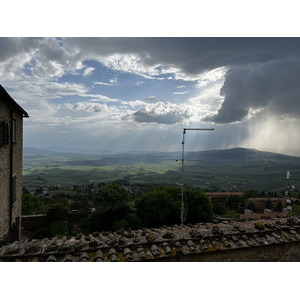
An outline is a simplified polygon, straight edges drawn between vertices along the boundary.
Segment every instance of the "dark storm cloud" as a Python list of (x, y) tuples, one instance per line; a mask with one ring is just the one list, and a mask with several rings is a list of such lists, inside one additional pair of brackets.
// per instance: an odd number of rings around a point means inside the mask
[(249, 63), (266, 62), (271, 60), (293, 55), (299, 56), (300, 39), (296, 38), (98, 38), (68, 38), (63, 40), (66, 48), (75, 49), (96, 55), (104, 55), (108, 56), (116, 53), (123, 54), (127, 53), (138, 54), (144, 64), (151, 65), (163, 64), (176, 67), (189, 74), (198, 74), (206, 70), (209, 70), (224, 66), (228, 66)]
[(225, 97), (223, 104), (216, 115), (208, 117), (204, 120), (209, 120), (218, 123), (230, 123), (240, 121), (248, 117), (251, 111), (265, 109), (270, 113), (278, 115), (287, 114), (292, 117), (300, 116), (300, 103), (299, 99), (300, 91), (300, 86), (299, 82), (300, 74), (300, 60), (296, 57), (275, 61), (270, 61), (266, 63), (249, 64), (245, 66), (232, 67), (226, 74), (225, 81), (221, 90), (220, 94)]

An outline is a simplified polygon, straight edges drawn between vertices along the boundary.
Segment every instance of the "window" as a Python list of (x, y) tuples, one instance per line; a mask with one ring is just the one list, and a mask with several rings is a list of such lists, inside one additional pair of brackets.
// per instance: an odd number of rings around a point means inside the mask
[(4, 121), (1, 121), (0, 124), (0, 144), (1, 146), (5, 146), (9, 145), (9, 123)]

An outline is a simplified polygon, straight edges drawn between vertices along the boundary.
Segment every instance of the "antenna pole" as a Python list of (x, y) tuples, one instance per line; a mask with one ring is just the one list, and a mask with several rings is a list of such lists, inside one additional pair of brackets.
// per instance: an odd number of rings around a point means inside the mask
[(183, 225), (183, 223), (185, 220), (186, 216), (184, 202), (184, 159), (185, 161), (184, 154), (185, 136), (187, 130), (193, 130), (208, 131), (212, 131), (215, 129), (213, 128), (183, 128), (183, 132), (182, 147), (182, 159), (181, 178), (181, 213), (180, 217), (181, 221), (181, 225)]
[(289, 171), (287, 171), (286, 188), (286, 193), (287, 199), (286, 199), (288, 214), (288, 216), (291, 216), (292, 207), (291, 202), (292, 192), (295, 188), (291, 182), (291, 175)]

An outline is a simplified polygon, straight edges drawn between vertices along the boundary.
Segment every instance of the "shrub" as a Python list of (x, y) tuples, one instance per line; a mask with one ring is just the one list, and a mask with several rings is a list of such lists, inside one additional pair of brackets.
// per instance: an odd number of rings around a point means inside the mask
[[(172, 188), (158, 187), (153, 190), (143, 195), (136, 200), (135, 205), (137, 212), (138, 217), (141, 219), (142, 226), (149, 227), (158, 227), (164, 225), (168, 225), (176, 223), (179, 219), (180, 213), (180, 202), (178, 194), (181, 190), (177, 188)], [(176, 195), (174, 199), (174, 190)]]
[[(109, 210), (104, 212), (102, 211), (97, 210), (89, 215), (88, 218), (87, 227), (88, 227), (90, 231), (99, 231), (103, 230), (107, 231), (112, 230), (113, 225), (116, 221), (124, 219), (128, 216), (132, 215), (133, 213), (132, 209), (127, 205), (114, 210)], [(131, 219), (129, 218), (130, 219), (128, 220), (133, 220), (132, 216)]]
[(69, 234), (68, 226), (68, 222), (65, 220), (59, 220), (51, 223), (50, 228), (50, 235), (53, 237), (58, 236), (56, 237), (68, 236)]
[(43, 213), (43, 204), (39, 197), (31, 195), (32, 194), (24, 194), (23, 192), (22, 197), (22, 215), (30, 215)]
[(126, 228), (128, 227), (128, 223), (127, 220), (123, 219), (115, 221), (113, 225), (112, 226), (112, 231), (116, 231), (122, 228)]
[[(158, 187), (153, 190), (143, 195), (136, 200), (135, 206), (137, 210), (137, 214), (141, 220), (142, 226), (149, 227), (158, 227), (164, 225), (170, 225), (180, 223), (181, 197), (180, 198), (181, 189), (172, 187)], [(208, 222), (212, 221), (212, 205), (206, 194), (198, 190), (185, 189), (186, 203), (184, 208), (188, 208), (187, 213), (186, 222), (191, 223), (204, 222)]]
[(48, 220), (52, 221), (59, 220), (67, 220), (69, 213), (69, 208), (62, 203), (58, 202), (50, 205), (47, 211), (47, 216)]
[(199, 190), (195, 190), (189, 189), (186, 192), (187, 201), (188, 205), (187, 218), (186, 222), (189, 223), (207, 222), (211, 222), (213, 218), (212, 207), (211, 201), (209, 199), (207, 195), (203, 192)]
[(125, 205), (130, 202), (131, 198), (131, 197), (130, 193), (123, 188), (123, 187), (116, 183), (112, 183), (114, 184), (110, 184), (103, 186), (101, 186), (95, 194), (93, 200), (96, 210), (104, 212), (108, 211), (115, 210)]
[(240, 216), (236, 211), (232, 210), (228, 210), (224, 215), (225, 218), (236, 219), (238, 219)]

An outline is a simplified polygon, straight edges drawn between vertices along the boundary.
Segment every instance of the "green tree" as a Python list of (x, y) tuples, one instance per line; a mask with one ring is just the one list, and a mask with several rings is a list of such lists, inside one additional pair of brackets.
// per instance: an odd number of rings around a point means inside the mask
[(186, 189), (186, 195), (188, 207), (186, 223), (209, 222), (211, 222), (213, 217), (212, 208), (212, 204), (207, 195), (203, 192), (199, 190)]
[(64, 203), (57, 202), (52, 204), (48, 207), (47, 214), (47, 216), (50, 221), (61, 220), (67, 220), (67, 219), (69, 215), (69, 207), (64, 204)]
[(60, 201), (56, 198), (57, 202), (53, 202), (49, 204), (47, 211), (47, 219), (49, 223), (50, 228), (49, 228), (51, 237), (52, 236), (59, 236), (67, 235), (69, 234), (68, 227), (69, 207), (65, 202), (64, 200)]
[(168, 225), (176, 223), (181, 220), (179, 219), (180, 213), (180, 199), (179, 195), (181, 191), (180, 188), (172, 188), (160, 186), (155, 188), (147, 193), (144, 194), (135, 201), (135, 207), (137, 210), (137, 215), (140, 217), (142, 226), (147, 227), (158, 227), (164, 225)]
[(213, 213), (217, 215), (223, 215), (225, 213), (225, 209), (226, 197), (220, 196), (222, 197), (215, 197), (211, 199), (213, 208)]
[(227, 202), (227, 206), (229, 210), (233, 210), (238, 211), (236, 210), (240, 207), (244, 207), (245, 203), (245, 197), (241, 196), (234, 195), (230, 195), (228, 198)]
[(259, 192), (257, 190), (251, 189), (253, 190), (247, 190), (245, 194), (246, 196), (246, 198), (255, 198), (259, 197)]
[[(137, 213), (141, 220), (142, 225), (148, 227), (158, 227), (164, 225), (170, 225), (180, 223), (181, 197), (180, 198), (181, 189), (172, 187), (162, 187), (157, 187), (151, 191), (143, 195), (136, 200), (135, 205)], [(212, 221), (212, 205), (206, 194), (198, 190), (188, 189), (184, 192), (187, 211), (186, 223), (207, 222)]]
[(123, 188), (123, 187), (116, 183), (112, 183), (104, 186), (101, 186), (95, 194), (93, 198), (93, 202), (95, 206), (96, 210), (103, 212), (114, 210), (123, 206), (127, 204), (131, 201), (131, 197), (130, 193)]
[[(117, 183), (113, 183), (99, 187), (93, 198), (93, 203), (95, 207), (95, 212), (91, 213), (88, 218), (88, 228), (91, 230), (114, 230), (120, 226), (120, 224), (125, 224), (132, 228), (135, 228), (139, 226), (139, 219), (138, 221), (130, 204), (132, 198), (130, 193)], [(122, 220), (122, 222), (116, 222)]]
[(22, 215), (31, 215), (43, 213), (43, 204), (39, 197), (31, 195), (32, 194), (24, 194), (23, 192), (22, 197)]

